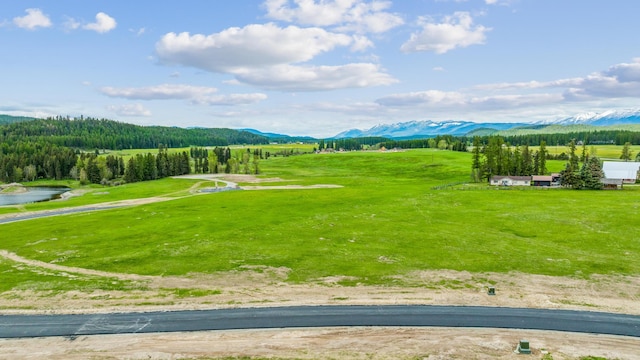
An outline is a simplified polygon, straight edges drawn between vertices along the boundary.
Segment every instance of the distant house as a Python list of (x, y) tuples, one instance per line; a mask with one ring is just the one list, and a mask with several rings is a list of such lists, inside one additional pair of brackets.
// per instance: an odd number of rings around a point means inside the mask
[(513, 176), (495, 175), (497, 176), (492, 176), (490, 184), (494, 186), (530, 186), (532, 177), (530, 176)]
[(639, 178), (640, 162), (622, 162), (604, 161), (603, 166), (603, 171), (606, 179), (621, 179), (625, 183), (635, 183)]

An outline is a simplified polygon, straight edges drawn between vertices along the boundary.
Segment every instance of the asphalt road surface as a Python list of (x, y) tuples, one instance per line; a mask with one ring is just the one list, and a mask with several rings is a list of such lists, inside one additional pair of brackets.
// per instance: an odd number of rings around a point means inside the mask
[(640, 337), (640, 316), (596, 312), (490, 307), (438, 306), (302, 306), (298, 307), (256, 308), (134, 313), (55, 315), (0, 315), (0, 338), (17, 338), (55, 336), (75, 337), (85, 335), (170, 332), (245, 329), (357, 326), (403, 326), (420, 327), (424, 326), (501, 328), (547, 330), (617, 335)]

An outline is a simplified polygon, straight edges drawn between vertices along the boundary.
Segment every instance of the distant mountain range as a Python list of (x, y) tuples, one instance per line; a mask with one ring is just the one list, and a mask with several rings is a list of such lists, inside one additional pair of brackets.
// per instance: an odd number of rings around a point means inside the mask
[[(337, 139), (367, 137), (382, 137), (390, 139), (410, 139), (432, 137), (440, 135), (465, 136), (482, 136), (494, 134), (503, 135), (507, 133), (512, 134), (562, 132), (575, 131), (576, 126), (580, 126), (584, 132), (584, 127), (603, 127), (618, 126), (628, 129), (629, 125), (636, 125), (640, 128), (640, 108), (632, 110), (619, 110), (600, 113), (586, 113), (567, 118), (551, 121), (508, 123), (483, 123), (461, 120), (433, 121), (431, 120), (402, 122), (393, 124), (380, 124), (366, 130), (353, 129), (342, 132), (329, 139)], [(268, 133), (253, 129), (237, 129), (255, 135), (265, 137), (271, 142), (289, 143), (294, 142), (312, 142), (318, 140), (309, 136), (292, 136), (274, 133)], [(36, 120), (29, 117), (18, 117), (6, 115), (0, 115), (0, 125), (18, 122)], [(640, 131), (634, 127), (633, 131)]]
[(258, 130), (247, 128), (243, 129), (239, 129), (239, 131), (245, 131), (251, 133), (255, 135), (263, 136), (267, 138), (273, 142), (308, 142), (318, 140), (314, 138), (309, 136), (291, 136), (282, 134), (272, 133), (268, 133), (262, 132)]
[(343, 138), (372, 137), (376, 136), (397, 139), (406, 139), (444, 135), (460, 136), (477, 135), (485, 135), (501, 131), (521, 128), (538, 129), (553, 125), (579, 125), (606, 126), (636, 124), (640, 124), (640, 109), (625, 111), (609, 111), (602, 113), (586, 113), (563, 119), (545, 122), (525, 123), (479, 123), (468, 121), (455, 120), (443, 121), (413, 121), (390, 124), (377, 125), (367, 130), (352, 129), (340, 133), (331, 138)]

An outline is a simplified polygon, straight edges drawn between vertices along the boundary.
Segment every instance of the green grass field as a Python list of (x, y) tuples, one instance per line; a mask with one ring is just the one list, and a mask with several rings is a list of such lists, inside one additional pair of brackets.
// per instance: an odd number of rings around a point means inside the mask
[[(636, 219), (640, 201), (640, 189), (631, 186), (622, 191), (586, 191), (522, 188), (500, 189), (481, 184), (468, 184), (472, 154), (433, 150), (412, 150), (403, 152), (355, 152), (272, 158), (261, 163), (262, 177), (279, 177), (291, 184), (336, 184), (344, 187), (331, 189), (238, 191), (183, 197), (196, 180), (170, 179), (98, 190), (102, 195), (89, 194), (70, 200), (65, 206), (87, 204), (101, 196), (103, 201), (173, 194), (176, 200), (127, 208), (47, 218), (1, 225), (0, 247), (28, 258), (64, 265), (115, 272), (157, 275), (181, 275), (245, 269), (248, 264), (290, 268), (288, 281), (296, 283), (313, 281), (328, 276), (350, 277), (343, 284), (401, 284), (396, 276), (418, 270), (437, 269), (466, 270), (472, 272), (517, 272), (563, 276), (588, 277), (594, 274), (640, 275), (640, 222)], [(0, 272), (0, 283), (21, 288), (30, 285), (47, 288), (60, 286), (60, 279), (25, 269)], [(562, 169), (564, 162), (549, 161), (549, 169)], [(55, 205), (30, 205), (29, 209), (45, 209)], [(92, 288), (106, 285), (96, 281)], [(8, 267), (6, 259), (0, 269)]]

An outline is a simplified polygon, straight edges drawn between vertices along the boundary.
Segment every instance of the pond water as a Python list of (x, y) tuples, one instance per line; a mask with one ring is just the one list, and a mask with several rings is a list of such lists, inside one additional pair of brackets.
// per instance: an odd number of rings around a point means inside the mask
[(22, 204), (45, 201), (59, 198), (61, 194), (70, 190), (69, 188), (61, 187), (28, 187), (26, 192), (0, 194), (0, 206)]

